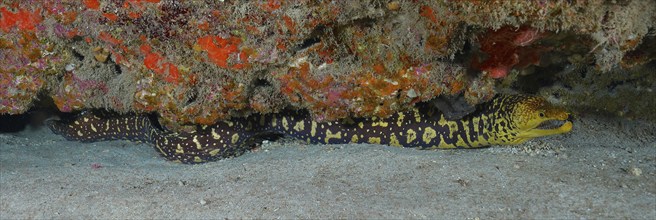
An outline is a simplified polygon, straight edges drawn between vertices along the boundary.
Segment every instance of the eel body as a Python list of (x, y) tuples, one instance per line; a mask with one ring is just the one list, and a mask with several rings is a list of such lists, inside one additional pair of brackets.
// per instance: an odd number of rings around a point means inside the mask
[(517, 144), (533, 138), (569, 132), (572, 128), (572, 123), (569, 119), (569, 113), (563, 109), (552, 105), (540, 97), (521, 95), (498, 95), (490, 101), (477, 106), (476, 111), (458, 120), (447, 120), (440, 112), (432, 112), (420, 107), (404, 112), (399, 112), (387, 118), (358, 118), (347, 121), (317, 122), (307, 113), (292, 111), (277, 114), (259, 115), (219, 122), (211, 126), (203, 126), (192, 132), (173, 132), (159, 126), (156, 120), (146, 115), (137, 114), (108, 117), (86, 112), (71, 121), (51, 120), (46, 123), (54, 133), (59, 134), (70, 140), (88, 142), (111, 140), (128, 140), (150, 143), (167, 159), (184, 163), (201, 163), (239, 155), (250, 149), (261, 134), (277, 134), (286, 135), (317, 144), (367, 143), (424, 149), (457, 148), (478, 148), (493, 145)]

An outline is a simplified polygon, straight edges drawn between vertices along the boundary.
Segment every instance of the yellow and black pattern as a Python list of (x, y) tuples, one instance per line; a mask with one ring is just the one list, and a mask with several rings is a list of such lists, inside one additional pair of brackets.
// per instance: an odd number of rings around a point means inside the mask
[(360, 118), (345, 122), (340, 121), (319, 123), (308, 119), (308, 115), (300, 114), (271, 115), (263, 121), (269, 121), (268, 127), (274, 131), (308, 141), (310, 143), (334, 144), (351, 143), (363, 143), (380, 144), (403, 147), (414, 147), (424, 149), (478, 148), (496, 144), (516, 144), (521, 143), (532, 138), (568, 132), (572, 129), (572, 124), (569, 120), (569, 114), (564, 109), (556, 107), (538, 97), (519, 95), (501, 95), (488, 102), (478, 106), (476, 111), (460, 120), (447, 120), (441, 113), (429, 114), (427, 110), (422, 108), (415, 108), (410, 111), (397, 113), (388, 118)]
[(477, 148), (497, 144), (516, 144), (538, 137), (569, 132), (573, 128), (567, 112), (561, 108), (554, 106), (539, 97), (520, 95), (499, 95), (492, 100), (477, 107), (476, 111), (460, 120), (447, 120), (441, 113), (429, 114), (425, 109), (415, 108), (410, 111), (397, 113), (387, 118), (360, 118), (345, 122), (315, 122), (308, 114), (295, 112), (257, 116), (220, 122), (214, 125), (201, 127), (194, 132), (186, 133), (174, 133), (156, 126), (154, 120), (142, 115), (128, 115), (105, 118), (88, 113), (83, 114), (71, 122), (49, 121), (49, 127), (56, 133), (62, 135), (68, 139), (82, 142), (122, 139), (151, 143), (167, 159), (184, 163), (200, 163), (238, 155), (249, 149), (252, 138), (263, 133), (287, 135), (314, 143), (330, 144), (351, 143), (366, 143), (426, 149), (449, 148)]
[(89, 111), (81, 114), (72, 121), (65, 121), (51, 120), (46, 122), (48, 127), (56, 134), (64, 136), (67, 140), (85, 142), (91, 142), (111, 140), (128, 140), (153, 144), (160, 154), (170, 160), (183, 163), (201, 163), (239, 155), (251, 148), (244, 143), (253, 133), (243, 126), (242, 120), (220, 122), (212, 126), (201, 126), (194, 132), (172, 132), (159, 127), (155, 119), (150, 118), (146, 115), (117, 115), (93, 113)]

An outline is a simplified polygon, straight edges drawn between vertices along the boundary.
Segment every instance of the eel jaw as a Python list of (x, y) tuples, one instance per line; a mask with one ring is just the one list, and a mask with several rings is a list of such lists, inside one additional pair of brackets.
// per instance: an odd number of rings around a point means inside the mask
[(525, 138), (533, 138), (546, 136), (559, 134), (566, 133), (572, 130), (574, 124), (570, 120), (566, 119), (562, 120), (556, 119), (545, 120), (545, 121), (541, 123), (536, 127), (527, 131), (523, 132), (518, 136)]

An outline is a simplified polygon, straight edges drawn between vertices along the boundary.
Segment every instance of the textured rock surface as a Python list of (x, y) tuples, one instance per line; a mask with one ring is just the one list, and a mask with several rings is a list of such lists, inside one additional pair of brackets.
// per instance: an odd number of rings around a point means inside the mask
[[(494, 94), (497, 78), (514, 82), (513, 72), (528, 72), (534, 66), (593, 63), (603, 75), (617, 74), (613, 69), (628, 68), (649, 62), (655, 55), (638, 47), (654, 25), (656, 4), (652, 1), (505, 1), (486, 3), (475, 1), (240, 1), (179, 1), (141, 0), (25, 1), (11, 0), (0, 3), (0, 113), (18, 114), (27, 111), (37, 99), (52, 98), (59, 109), (65, 112), (88, 108), (105, 108), (121, 112), (157, 112), (170, 124), (198, 123), (211, 124), (219, 119), (259, 112), (265, 113), (278, 111), (287, 106), (307, 109), (319, 120), (331, 120), (351, 116), (385, 116), (421, 101), (427, 101), (440, 95), (462, 95), (470, 105), (489, 99)], [(546, 54), (565, 55), (567, 59), (544, 61)]]

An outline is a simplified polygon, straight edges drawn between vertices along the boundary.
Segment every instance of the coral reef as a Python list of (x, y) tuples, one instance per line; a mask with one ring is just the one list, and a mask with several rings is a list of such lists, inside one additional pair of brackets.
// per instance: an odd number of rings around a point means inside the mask
[[(5, 0), (0, 5), (0, 114), (17, 114), (27, 111), (39, 96), (52, 97), (59, 110), (67, 112), (90, 108), (104, 108), (119, 112), (157, 112), (170, 127), (185, 124), (210, 124), (228, 117), (279, 111), (287, 106), (308, 109), (316, 120), (334, 120), (347, 117), (375, 116), (386, 117), (394, 112), (407, 109), (415, 103), (430, 100), (441, 95), (462, 95), (470, 105), (491, 99), (498, 79), (513, 80), (512, 71), (522, 71), (540, 63), (551, 53), (569, 53), (593, 62), (602, 75), (615, 75), (617, 68), (629, 68), (652, 61), (655, 53), (638, 48), (655, 24), (656, 4), (652, 1), (499, 1), (489, 2), (472, 0), (460, 1), (281, 1), (277, 0), (247, 1), (97, 0), (68, 1), (54, 0), (39, 1)], [(578, 37), (566, 42), (554, 41), (563, 33)], [(551, 63), (574, 64), (574, 60), (558, 60)]]
[(482, 71), (491, 77), (496, 79), (506, 77), (511, 69), (515, 66), (525, 67), (531, 64), (539, 64), (540, 54), (543, 50), (537, 48), (531, 47), (532, 43), (541, 38), (544, 34), (533, 28), (525, 26), (515, 28), (506, 26), (496, 30), (489, 30), (479, 38), (481, 51), (490, 56), (482, 63), (479, 57), (474, 57), (472, 65), (473, 67)]

